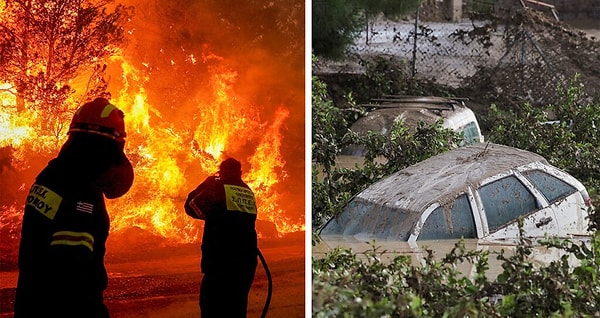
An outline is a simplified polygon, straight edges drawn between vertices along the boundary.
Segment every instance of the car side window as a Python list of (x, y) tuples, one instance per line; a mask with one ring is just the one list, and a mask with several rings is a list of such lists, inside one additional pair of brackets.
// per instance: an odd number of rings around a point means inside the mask
[(508, 176), (485, 185), (479, 188), (478, 190), (486, 215), (490, 232), (493, 232), (505, 225), (521, 216), (538, 209), (537, 203), (535, 198), (531, 192), (514, 176)]
[(474, 122), (470, 122), (470, 123), (464, 126), (463, 131), (464, 137), (464, 141), (468, 144), (476, 143), (481, 141), (481, 137), (477, 128), (477, 124)]
[(447, 214), (441, 206), (435, 209), (429, 216), (425, 222), (418, 237), (418, 240), (445, 239), (475, 238), (477, 234), (469, 200), (464, 193), (456, 198), (452, 207)]
[(523, 172), (523, 173), (540, 191), (546, 198), (550, 204), (551, 204), (573, 193), (578, 192), (576, 188), (562, 180), (541, 170), (531, 170)]

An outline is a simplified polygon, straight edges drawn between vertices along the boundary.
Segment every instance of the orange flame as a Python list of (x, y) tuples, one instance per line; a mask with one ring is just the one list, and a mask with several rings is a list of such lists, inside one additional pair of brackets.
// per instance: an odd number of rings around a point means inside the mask
[[(124, 85), (115, 102), (126, 114), (126, 123), (128, 131), (127, 146), (129, 156), (135, 164), (136, 179), (133, 187), (125, 197), (109, 204), (113, 215), (112, 228), (117, 231), (133, 226), (148, 230), (162, 236), (183, 242), (194, 241), (198, 235), (198, 224), (184, 214), (182, 206), (186, 195), (201, 181), (200, 177), (215, 173), (221, 160), (229, 155), (248, 154), (246, 158), (237, 158), (243, 162), (247, 160), (249, 166), (244, 178), (256, 193), (260, 219), (275, 223), (279, 233), (287, 233), (304, 229), (304, 224), (288, 224), (283, 217), (284, 213), (278, 205), (279, 196), (274, 186), (287, 177), (280, 151), (282, 135), (281, 129), (290, 112), (282, 105), (271, 122), (262, 122), (257, 108), (247, 104), (232, 91), (231, 85), (235, 82), (237, 74), (225, 67), (212, 69), (209, 93), (196, 98), (196, 115), (190, 119), (193, 132), (182, 131), (173, 126), (161, 121), (163, 114), (147, 102), (143, 86), (145, 80), (134, 67), (122, 58), (113, 59), (121, 65)], [(198, 164), (200, 169), (189, 173), (185, 172)], [(193, 179), (196, 183), (190, 183), (188, 178)]]
[[(163, 119), (166, 115), (149, 102), (144, 86), (149, 80), (121, 55), (111, 58), (109, 67), (117, 67), (120, 71), (121, 90), (110, 101), (124, 111), (127, 131), (126, 152), (134, 165), (135, 179), (132, 188), (123, 198), (107, 201), (113, 233), (137, 227), (173, 241), (185, 243), (197, 240), (202, 222), (195, 222), (183, 212), (183, 203), (187, 195), (205, 176), (215, 173), (221, 160), (228, 156), (234, 156), (243, 163), (244, 178), (256, 194), (259, 212), (258, 219), (274, 223), (279, 234), (305, 230), (305, 224), (292, 224), (286, 220), (285, 213), (281, 207), (277, 187), (286, 177), (285, 164), (280, 151), (282, 143), (282, 130), (290, 111), (283, 105), (273, 114), (273, 118), (264, 120), (257, 106), (251, 105), (233, 91), (232, 86), (236, 81), (237, 73), (224, 66), (215, 66), (211, 71), (208, 92), (199, 93), (195, 100), (196, 108), (192, 117), (185, 119), (187, 128), (183, 129)], [(31, 128), (38, 119), (37, 115), (17, 116), (16, 112), (2, 112), (0, 116), (0, 146), (11, 145), (17, 148), (41, 137)], [(3, 95), (0, 99), (3, 105), (15, 105), (15, 100)], [(218, 59), (213, 53), (205, 53), (200, 59)], [(196, 63), (196, 58), (191, 55), (188, 63)]]

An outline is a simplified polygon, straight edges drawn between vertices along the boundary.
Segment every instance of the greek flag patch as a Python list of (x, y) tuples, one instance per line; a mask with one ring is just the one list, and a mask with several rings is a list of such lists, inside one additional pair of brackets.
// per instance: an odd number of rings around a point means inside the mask
[(78, 211), (91, 214), (92, 212), (93, 214), (94, 206), (93, 204), (79, 201), (76, 205), (76, 211)]

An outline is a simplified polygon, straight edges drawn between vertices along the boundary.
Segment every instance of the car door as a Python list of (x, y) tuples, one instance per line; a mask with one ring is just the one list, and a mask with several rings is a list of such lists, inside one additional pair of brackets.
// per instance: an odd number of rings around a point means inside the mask
[(587, 234), (587, 227), (588, 221), (586, 220), (587, 214), (585, 210), (586, 206), (584, 200), (576, 186), (572, 177), (546, 166), (542, 166), (536, 168), (523, 170), (520, 173), (530, 181), (535, 188), (542, 194), (548, 205), (555, 215), (558, 222), (558, 235), (563, 237), (574, 234), (579, 235), (583, 235)]
[(540, 196), (539, 192), (531, 190), (532, 186), (524, 177), (519, 178), (511, 171), (484, 180), (477, 188), (475, 192), (482, 211), (484, 232), (488, 232), (485, 238), (490, 239), (517, 238), (519, 234), (518, 218), (522, 216), (524, 233), (525, 237), (542, 237), (546, 234), (551, 235), (558, 235), (558, 223), (555, 215)]

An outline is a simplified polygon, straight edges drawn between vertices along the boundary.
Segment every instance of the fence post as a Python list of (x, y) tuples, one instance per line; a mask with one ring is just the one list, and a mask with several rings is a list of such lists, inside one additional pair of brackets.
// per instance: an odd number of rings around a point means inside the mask
[(415, 17), (414, 30), (413, 48), (412, 67), (412, 79), (414, 79), (416, 75), (416, 64), (417, 44), (418, 31), (419, 17), (419, 7), (421, 6), (417, 6)]
[(450, 15), (450, 20), (453, 22), (460, 22), (462, 18), (462, 0), (444, 0), (445, 8), (449, 11)]

